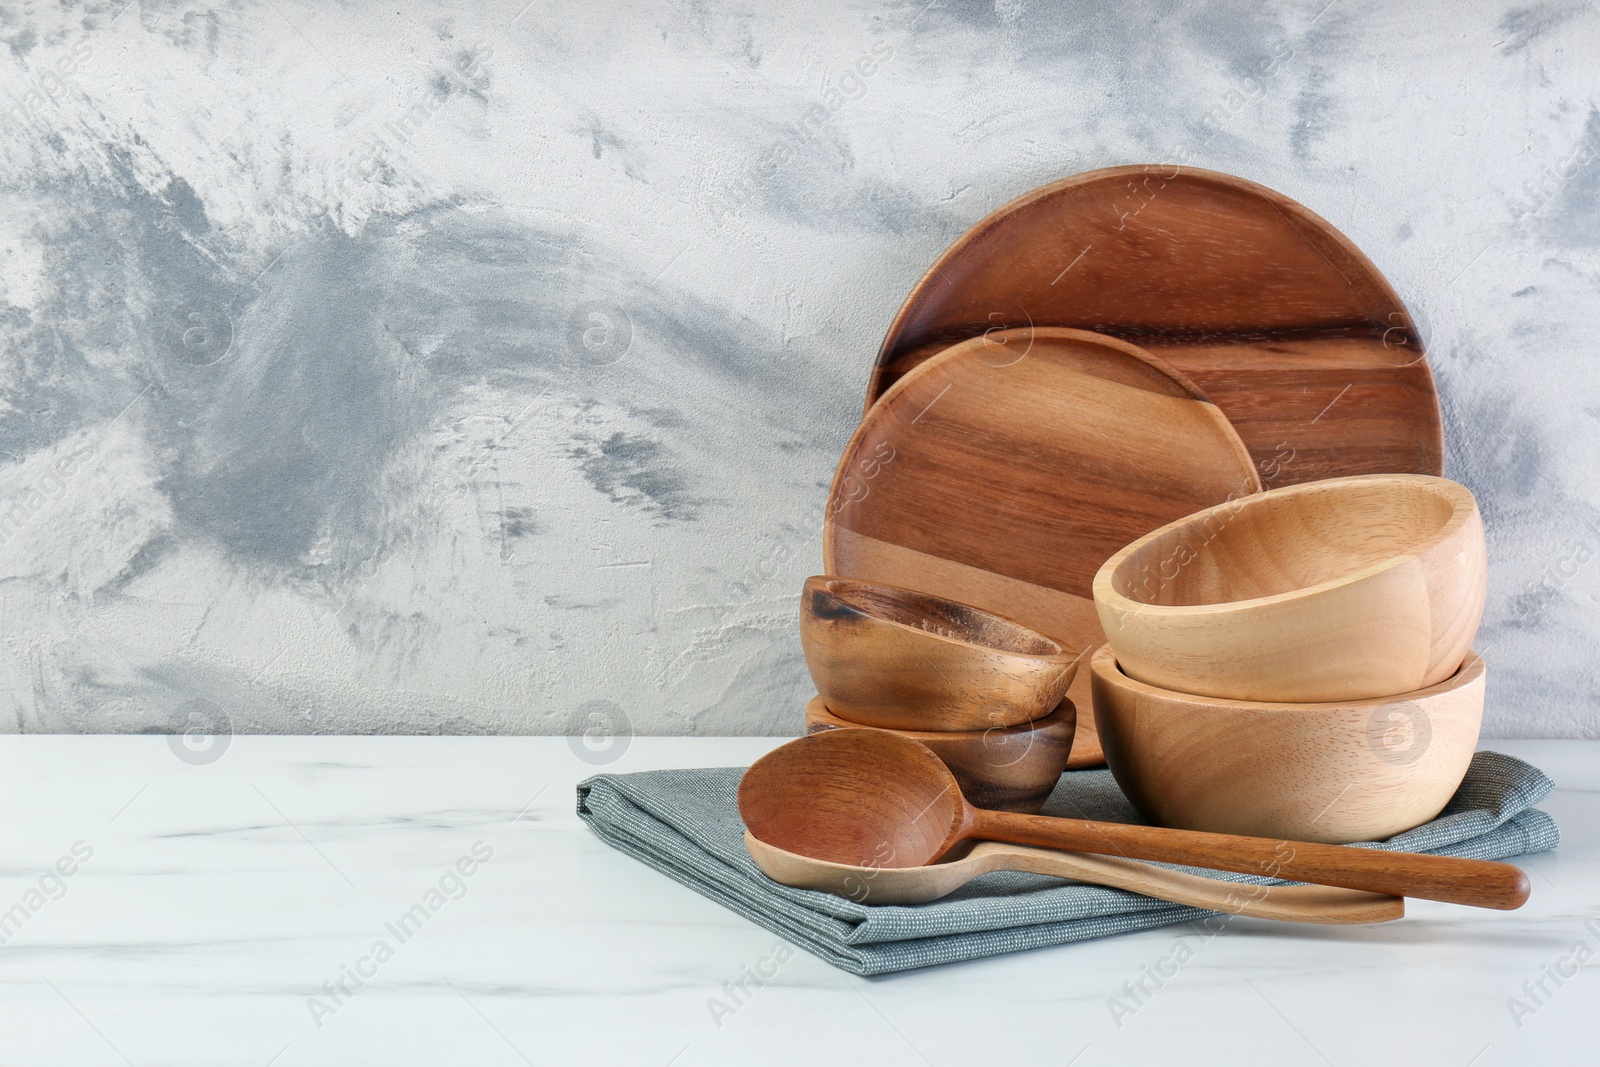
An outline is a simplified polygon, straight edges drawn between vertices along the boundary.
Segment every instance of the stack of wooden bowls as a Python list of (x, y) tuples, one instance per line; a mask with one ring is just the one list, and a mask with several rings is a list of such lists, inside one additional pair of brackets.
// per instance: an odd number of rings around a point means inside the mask
[(1336, 843), (1385, 838), (1435, 817), (1455, 792), (1475, 750), (1483, 708), (1485, 665), (1470, 649), (1485, 607), (1486, 565), (1482, 518), (1469, 490), (1442, 477), (1397, 474), (1338, 478), (1290, 486), (1208, 508), (1141, 537), (1108, 559), (1094, 578), (1094, 603), (1109, 642), (1090, 664), (1096, 719), (1108, 763), (1124, 791), (1147, 818), (1168, 827)]
[(938, 754), (975, 805), (1002, 810), (1037, 812), (1067, 765), (1078, 717), (1074, 704), (1065, 697), (1081, 658), (1080, 653), (1019, 624), (989, 612), (932, 595), (866, 581), (820, 576), (807, 580), (801, 602), (801, 635), (807, 666), (819, 692), (806, 709), (807, 733), (844, 728), (885, 730), (915, 739)]

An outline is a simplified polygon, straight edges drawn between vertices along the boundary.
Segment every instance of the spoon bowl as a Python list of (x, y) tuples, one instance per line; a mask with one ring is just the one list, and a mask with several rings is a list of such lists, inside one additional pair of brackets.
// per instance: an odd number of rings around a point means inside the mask
[(881, 731), (860, 729), (818, 732), (781, 746), (751, 765), (738, 787), (738, 804), (746, 826), (758, 839), (781, 849), (828, 862), (887, 868), (920, 867), (937, 859), (957, 841), (965, 819), (965, 801), (952, 774), (932, 751), (914, 741)]

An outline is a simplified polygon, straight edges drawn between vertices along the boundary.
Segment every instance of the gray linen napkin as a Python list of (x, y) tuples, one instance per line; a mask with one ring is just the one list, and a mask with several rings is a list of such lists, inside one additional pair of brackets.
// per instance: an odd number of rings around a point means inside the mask
[[(745, 850), (735, 794), (743, 768), (717, 768), (593, 776), (578, 786), (577, 813), (602, 840), (844, 970), (861, 975), (875, 975), (1180, 923), (1218, 914), (1110, 888), (1073, 883), (1046, 876), (1006, 872), (984, 875), (941, 900), (909, 906), (865, 905), (826, 893), (780, 886), (761, 873)], [(1556, 848), (1560, 835), (1551, 816), (1532, 807), (1550, 793), (1555, 784), (1537, 768), (1500, 753), (1478, 752), (1451, 802), (1436, 820), (1385, 841), (1359, 846), (1494, 860)], [(1042, 813), (1130, 823), (1141, 821), (1106, 770), (1064, 773)], [(1262, 876), (1196, 871), (1246, 884), (1285, 884)]]

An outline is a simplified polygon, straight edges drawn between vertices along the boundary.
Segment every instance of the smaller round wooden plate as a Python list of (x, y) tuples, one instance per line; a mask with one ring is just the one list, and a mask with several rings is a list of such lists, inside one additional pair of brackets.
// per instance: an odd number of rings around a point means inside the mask
[[(830, 493), (823, 545), (826, 572), (925, 591), (1014, 619), (1070, 647), (1090, 651), (1105, 641), (1092, 601), (1092, 579), (1103, 561), (1135, 538), (1199, 509), (1262, 489), (1255, 465), (1226, 418), (1191, 381), (1160, 360), (1126, 342), (1085, 331), (1052, 328), (1003, 331), (962, 342), (909, 370), (868, 412), (844, 450)], [(1084, 715), (1070, 766), (1096, 765), (1103, 760), (1090, 715)], [(1076, 680), (1068, 696), (1082, 708), (1092, 707), (1086, 674)]]

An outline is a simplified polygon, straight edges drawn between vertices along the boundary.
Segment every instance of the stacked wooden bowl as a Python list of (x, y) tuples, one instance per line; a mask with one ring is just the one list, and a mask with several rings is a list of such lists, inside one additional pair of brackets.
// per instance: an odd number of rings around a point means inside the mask
[(1483, 707), (1485, 667), (1470, 650), (1485, 605), (1486, 565), (1482, 519), (1471, 493), (1454, 481), (1421, 475), (1372, 475), (1311, 482), (1264, 493), (1191, 515), (1140, 538), (1108, 559), (1094, 579), (1095, 603), (1109, 642), (1092, 660), (1095, 713), (1107, 759), (1123, 790), (1147, 818), (1163, 826), (1335, 843), (1386, 838), (1437, 816), (1462, 780), (1475, 748)]
[(1066, 766), (1076, 730), (1077, 708), (1064, 696), (1078, 669), (1080, 653), (1000, 616), (929, 594), (863, 581), (821, 576), (808, 579), (802, 595), (800, 631), (807, 665), (820, 694), (806, 708), (807, 733), (854, 727), (906, 735), (933, 750), (954, 774), (966, 795), (983, 808), (1037, 812)]

